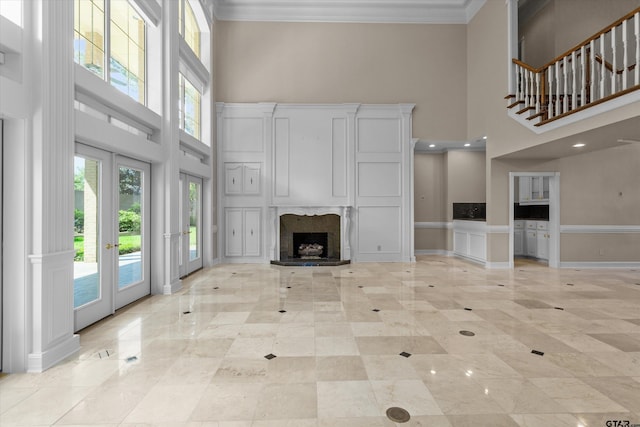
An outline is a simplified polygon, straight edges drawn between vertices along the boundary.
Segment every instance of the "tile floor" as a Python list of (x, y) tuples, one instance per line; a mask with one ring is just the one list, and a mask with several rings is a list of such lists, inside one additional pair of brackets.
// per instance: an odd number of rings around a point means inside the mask
[[(532, 263), (521, 263), (512, 271), (487, 270), (459, 259), (433, 256), (419, 258), (416, 264), (356, 264), (338, 267), (278, 267), (267, 265), (226, 265), (200, 272), (184, 280), (184, 289), (175, 295), (148, 297), (81, 333), (81, 353), (44, 373), (4, 375), (0, 380), (0, 425), (59, 425), (92, 426), (339, 427), (396, 425), (384, 415), (389, 407), (398, 406), (410, 411), (411, 421), (397, 425), (440, 427), (486, 426), (495, 427), (603, 427), (640, 424), (640, 272), (632, 270), (556, 270)], [(630, 421), (626, 424), (606, 424), (613, 420)], [(475, 336), (461, 336), (461, 330), (473, 332)]]

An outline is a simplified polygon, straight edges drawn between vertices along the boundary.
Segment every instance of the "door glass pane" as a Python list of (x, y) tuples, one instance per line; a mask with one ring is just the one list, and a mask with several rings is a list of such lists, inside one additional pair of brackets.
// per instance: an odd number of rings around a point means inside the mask
[(118, 224), (119, 236), (118, 240), (119, 260), (118, 267), (119, 274), (118, 287), (122, 288), (141, 281), (143, 276), (141, 237), (142, 212), (144, 212), (143, 199), (143, 171), (124, 166), (119, 166), (119, 197)]
[(100, 258), (99, 253), (100, 241), (99, 228), (100, 218), (99, 214), (100, 186), (100, 162), (76, 156), (74, 160), (74, 186), (75, 190), (74, 215), (74, 247), (76, 252), (74, 260), (74, 308), (79, 307), (100, 298), (100, 284), (99, 269)]
[(199, 240), (200, 230), (200, 193), (201, 191), (199, 183), (190, 182), (189, 185), (189, 261), (197, 260), (200, 256), (200, 244)]

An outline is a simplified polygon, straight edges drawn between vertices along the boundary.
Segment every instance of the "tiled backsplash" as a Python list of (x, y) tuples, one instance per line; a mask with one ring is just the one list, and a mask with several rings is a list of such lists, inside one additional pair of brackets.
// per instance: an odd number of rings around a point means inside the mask
[(453, 203), (453, 219), (486, 219), (486, 203)]
[(549, 220), (549, 205), (528, 205), (520, 206), (517, 202), (514, 205), (514, 219), (528, 219)]

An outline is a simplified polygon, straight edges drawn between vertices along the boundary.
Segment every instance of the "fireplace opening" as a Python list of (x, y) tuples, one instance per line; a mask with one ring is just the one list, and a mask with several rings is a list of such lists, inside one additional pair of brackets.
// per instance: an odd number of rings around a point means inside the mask
[(304, 259), (324, 259), (328, 257), (328, 233), (312, 232), (305, 232), (301, 233), (293, 232), (293, 241), (294, 257)]
[[(313, 259), (330, 260), (340, 260), (340, 216), (335, 214), (315, 215), (305, 215), (285, 214), (280, 216), (280, 261)], [(300, 245), (322, 245), (322, 249), (320, 253), (316, 248), (306, 246), (302, 253), (300, 253)], [(302, 258), (304, 257), (315, 257), (313, 258)]]

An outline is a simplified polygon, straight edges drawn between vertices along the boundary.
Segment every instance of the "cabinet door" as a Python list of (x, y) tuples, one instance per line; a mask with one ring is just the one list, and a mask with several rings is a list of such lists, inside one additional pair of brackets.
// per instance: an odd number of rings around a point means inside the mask
[(244, 212), (244, 256), (260, 256), (260, 245), (261, 239), (260, 234), (261, 226), (261, 218), (260, 209), (246, 209)]
[(242, 256), (243, 252), (243, 247), (242, 249), (243, 241), (242, 235), (243, 227), (243, 213), (242, 209), (225, 209), (225, 256)]
[(527, 256), (533, 257), (537, 257), (537, 234), (536, 230), (526, 229), (526, 252)]
[(243, 165), (240, 163), (225, 163), (225, 194), (242, 194), (243, 190), (243, 184), (242, 180), (243, 176)]
[(536, 257), (540, 259), (548, 260), (549, 245), (548, 232), (546, 231), (537, 231), (536, 243), (537, 245), (537, 253)]
[(261, 168), (259, 163), (250, 163), (244, 165), (244, 177), (243, 175), (244, 182), (243, 189), (245, 194), (260, 194), (260, 184)]
[(514, 232), (514, 255), (519, 256), (519, 255), (523, 255), (525, 254), (524, 243), (524, 230), (522, 229), (516, 229)]
[(519, 202), (526, 202), (531, 201), (532, 187), (532, 177), (528, 176), (519, 176)]

